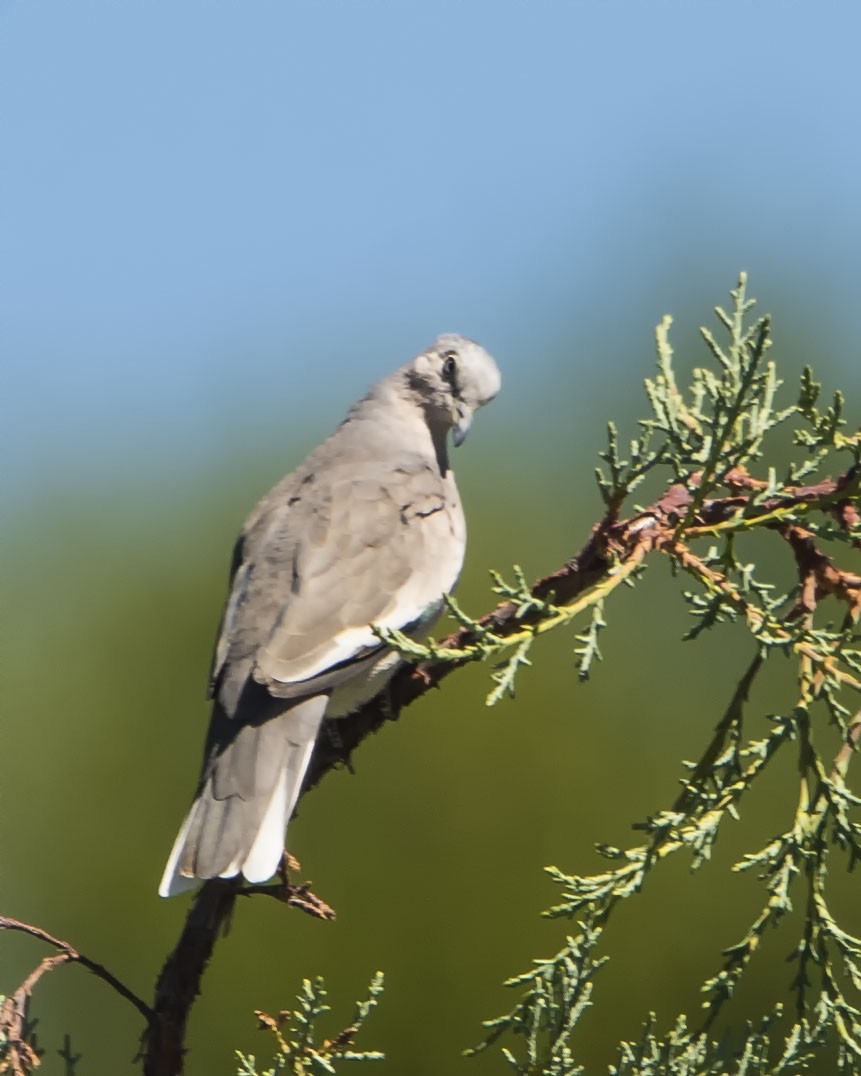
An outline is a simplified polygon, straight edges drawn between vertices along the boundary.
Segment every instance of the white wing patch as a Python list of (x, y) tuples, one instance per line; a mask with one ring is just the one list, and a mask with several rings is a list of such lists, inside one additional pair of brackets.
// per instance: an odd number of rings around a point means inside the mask
[[(262, 656), (279, 669), (278, 674), (270, 674), (265, 679), (284, 684), (292, 684), (311, 679), (354, 657), (363, 651), (380, 647), (380, 641), (369, 625), (361, 628), (350, 628), (341, 632), (332, 639), (324, 654), (311, 661), (305, 660), (286, 661), (282, 659), (275, 659), (265, 651)], [(397, 605), (380, 618), (375, 625), (382, 628), (399, 630), (423, 619), (430, 610), (434, 610), (441, 595), (437, 595), (437, 601)]]

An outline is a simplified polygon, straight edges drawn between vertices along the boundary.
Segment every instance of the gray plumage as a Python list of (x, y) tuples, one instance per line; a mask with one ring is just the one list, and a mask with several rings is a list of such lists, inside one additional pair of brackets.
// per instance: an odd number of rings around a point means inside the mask
[(197, 794), (171, 852), (158, 892), (170, 896), (207, 878), (243, 875), (250, 882), (266, 881), (277, 869), (283, 851), (285, 827), (295, 808), (323, 717), (345, 717), (381, 691), (397, 666), (399, 657), (376, 638), (370, 625), (401, 629), (418, 638), (427, 633), (442, 609), (442, 595), (455, 589), (465, 550), (465, 520), (448, 457), (448, 434), (459, 445), (467, 435), (474, 412), (498, 393), (501, 378), (493, 358), (476, 343), (456, 335), (441, 336), (431, 348), (375, 385), (351, 410), (336, 431), (266, 495), (248, 518), (234, 549), (229, 593), (213, 658), (209, 694), (214, 703)]

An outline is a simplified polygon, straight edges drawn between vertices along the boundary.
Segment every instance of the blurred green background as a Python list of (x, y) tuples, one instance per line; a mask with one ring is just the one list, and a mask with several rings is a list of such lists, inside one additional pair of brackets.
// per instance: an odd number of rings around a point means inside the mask
[[(678, 315), (674, 338), (683, 368), (706, 357), (695, 331), (745, 267), (754, 292), (776, 319), (777, 358), (790, 383), (808, 360), (830, 387), (845, 387), (855, 423), (861, 391), (856, 43), (861, 21), (856, 5), (504, 2), (410, 4), (17, 2), (0, 0), (0, 99), (3, 109), (0, 329), (4, 367), (2, 809), (0, 911), (39, 924), (102, 961), (145, 998), (182, 924), (187, 901), (159, 901), (154, 888), (193, 787), (207, 715), (203, 689), (234, 535), (254, 501), (328, 431), (363, 388), (447, 329), (474, 335), (498, 356), (505, 388), (455, 458), (471, 532), (461, 600), (476, 615), (491, 604), (486, 568), (521, 564), (530, 578), (558, 567), (581, 543), (601, 508), (590, 476), (610, 416), (631, 434), (652, 365), (652, 327), (667, 309)], [(302, 977), (324, 973), (332, 989), (336, 1031), (377, 967), (387, 972), (387, 991), (361, 1045), (386, 1050), (389, 1072), (502, 1072), (497, 1052), (469, 1061), (458, 1054), (480, 1038), (480, 1022), (514, 1003), (500, 981), (560, 947), (567, 926), (538, 918), (557, 896), (541, 869), (600, 870), (593, 842), (629, 843), (630, 823), (670, 803), (683, 759), (698, 755), (751, 650), (743, 635), (725, 626), (695, 644), (681, 644), (688, 614), (665, 565), (655, 564), (641, 587), (613, 599), (602, 664), (589, 685), (577, 685), (570, 636), (545, 641), (514, 702), (486, 710), (487, 669), (466, 669), (361, 748), (354, 775), (336, 773), (304, 801), (290, 846), (339, 919), (325, 925), (261, 900), (240, 906), (230, 936), (219, 945), (191, 1024), (189, 1073), (232, 1073), (234, 1047), (269, 1057), (251, 1010), (289, 1007)], [(635, 1035), (649, 1008), (665, 1023), (696, 1006), (698, 986), (758, 910), (755, 880), (727, 876), (726, 865), (785, 825), (794, 789), (790, 761), (750, 801), (750, 816), (722, 837), (716, 861), (693, 879), (673, 863), (619, 916), (607, 938), (613, 950), (579, 1040), (588, 1071), (601, 1071), (619, 1037)], [(35, 1000), (48, 1075), (64, 1071), (57, 1051), (69, 1030), (82, 1074), (132, 1072), (138, 1017), (81, 969), (66, 968), (40, 983)], [(788, 978), (792, 924), (768, 943), (734, 1009), (735, 1019), (758, 1015)], [(1, 989), (10, 990), (44, 953), (30, 939), (0, 936)], [(760, 716), (793, 701), (790, 666), (774, 669), (753, 702)], [(837, 878), (847, 928), (860, 927), (856, 881)], [(789, 579), (790, 565), (769, 549), (775, 576)]]

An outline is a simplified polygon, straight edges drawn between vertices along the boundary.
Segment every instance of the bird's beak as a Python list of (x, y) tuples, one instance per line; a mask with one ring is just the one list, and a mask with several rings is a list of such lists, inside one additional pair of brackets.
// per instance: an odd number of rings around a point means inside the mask
[(462, 403), (457, 407), (456, 420), (452, 429), (452, 437), (453, 443), (457, 448), (464, 442), (471, 427), (474, 411)]

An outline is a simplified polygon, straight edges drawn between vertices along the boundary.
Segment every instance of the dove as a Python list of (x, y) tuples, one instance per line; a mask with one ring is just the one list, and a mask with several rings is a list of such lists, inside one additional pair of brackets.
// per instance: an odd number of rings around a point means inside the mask
[(210, 878), (242, 877), (251, 884), (267, 881), (281, 865), (287, 825), (295, 811), (323, 718), (344, 719), (383, 691), (402, 659), (373, 629), (397, 629), (418, 640), (428, 635), (461, 574), (466, 544), (465, 520), (449, 457), (449, 444), (462, 445), (477, 410), (497, 396), (502, 381), (494, 358), (475, 341), (450, 333), (371, 388), (348, 412), (338, 429), (260, 501), (246, 521), (233, 550), (228, 593), (212, 661), (208, 695), (213, 705), (196, 794), (172, 848), (158, 892), (169, 897)]

